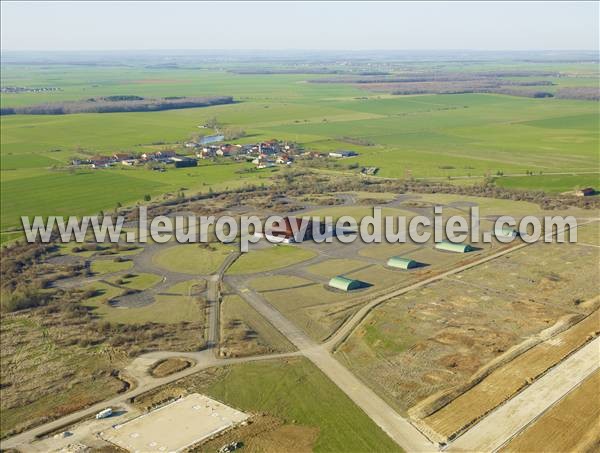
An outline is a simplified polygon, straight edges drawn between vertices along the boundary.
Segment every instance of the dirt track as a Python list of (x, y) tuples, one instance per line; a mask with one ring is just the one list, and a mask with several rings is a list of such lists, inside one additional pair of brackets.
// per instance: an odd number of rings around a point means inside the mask
[(496, 451), (582, 382), (588, 376), (600, 367), (600, 338), (596, 338), (536, 381), (527, 388), (507, 402), (496, 409), (456, 440), (450, 444), (448, 451), (464, 452), (483, 451)]

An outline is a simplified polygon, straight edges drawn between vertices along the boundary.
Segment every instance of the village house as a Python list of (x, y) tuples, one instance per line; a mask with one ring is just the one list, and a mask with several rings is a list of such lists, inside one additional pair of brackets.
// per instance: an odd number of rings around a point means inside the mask
[(216, 152), (216, 155), (224, 157), (231, 157), (236, 156), (240, 153), (241, 145), (237, 145), (225, 144), (226, 145), (222, 145)]
[(340, 158), (346, 158), (358, 156), (358, 153), (354, 151), (348, 150), (337, 150), (339, 151), (331, 152), (329, 153), (329, 157)]
[(197, 161), (196, 159), (185, 156), (177, 156), (179, 157), (175, 157), (171, 158), (171, 159), (174, 164), (175, 168), (194, 167), (198, 165)]

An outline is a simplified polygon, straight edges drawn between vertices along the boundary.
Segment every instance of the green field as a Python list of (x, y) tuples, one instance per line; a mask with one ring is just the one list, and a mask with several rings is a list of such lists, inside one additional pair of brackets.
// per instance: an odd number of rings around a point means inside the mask
[(90, 285), (88, 289), (94, 289), (98, 294), (84, 301), (83, 305), (91, 308), (93, 313), (105, 321), (120, 324), (141, 324), (155, 322), (160, 322), (166, 324), (171, 324), (185, 322), (202, 322), (204, 318), (203, 310), (198, 303), (192, 297), (181, 295), (157, 295), (155, 301), (148, 305), (138, 308), (116, 308), (109, 305), (107, 301), (122, 294), (122, 290), (98, 281)]
[(600, 173), (595, 174), (556, 175), (537, 175), (522, 177), (503, 177), (496, 180), (498, 186), (515, 189), (538, 190), (553, 193), (569, 192), (580, 188), (591, 187), (598, 189), (600, 182)]
[(160, 250), (153, 258), (153, 262), (157, 265), (167, 270), (189, 274), (211, 274), (217, 271), (219, 267), (225, 259), (235, 248), (227, 244), (215, 243), (203, 248), (198, 244), (192, 244), (178, 245)]
[(227, 272), (231, 274), (257, 273), (277, 269), (310, 259), (317, 254), (312, 251), (298, 247), (286, 245), (276, 245), (268, 248), (257, 250), (252, 250), (244, 254), (234, 262)]
[[(3, 106), (9, 107), (113, 95), (174, 96), (232, 95), (237, 103), (210, 107), (153, 112), (61, 115), (17, 115), (1, 117), (0, 162), (2, 181), (1, 230), (17, 228), (20, 215), (79, 215), (114, 209), (117, 204), (131, 205), (149, 195), (154, 197), (183, 190), (188, 194), (269, 181), (271, 172), (242, 172), (252, 164), (234, 163), (227, 165), (204, 163), (197, 168), (173, 169), (161, 173), (139, 168), (68, 171), (63, 168), (75, 156), (124, 151), (139, 153), (152, 149), (173, 148), (185, 153), (182, 144), (209, 118), (216, 117), (223, 126), (242, 128), (248, 136), (237, 141), (245, 144), (272, 138), (299, 142), (305, 149), (327, 151), (343, 148), (359, 151), (359, 157), (342, 162), (341, 171), (350, 163), (379, 167), (379, 176), (451, 177), (508, 174), (565, 172), (576, 173), (599, 168), (598, 146), (599, 116), (597, 102), (556, 99), (537, 99), (491, 94), (434, 95), (397, 96), (375, 93), (347, 84), (319, 84), (306, 82), (317, 77), (310, 74), (272, 74), (240, 75), (222, 70), (181, 68), (176, 70), (132, 67), (27, 66), (15, 65), (3, 67), (2, 85), (59, 87), (59, 92), (1, 94)], [(578, 77), (548, 78), (556, 86), (593, 86), (597, 80), (590, 65), (548, 63), (535, 68), (571, 72)], [(540, 189), (555, 192), (573, 189), (567, 176), (540, 180), (502, 178), (497, 182), (506, 187)], [(525, 64), (510, 62), (482, 62), (476, 65), (444, 64), (448, 70), (532, 69)], [(372, 143), (370, 147), (345, 142), (343, 136)], [(411, 67), (427, 69), (429, 63), (413, 62)], [(593, 185), (596, 180), (590, 174), (581, 181)]]
[(319, 434), (314, 447), (314, 452), (335, 452), (398, 451), (399, 447), (359, 409), (325, 376), (313, 365), (305, 359), (295, 359), (284, 362), (272, 361), (242, 364), (230, 367), (223, 379), (208, 388), (208, 394), (243, 411), (255, 412), (267, 412), (288, 421), (295, 420), (296, 424), (319, 427)]
[(102, 274), (113, 273), (127, 270), (133, 267), (133, 261), (115, 261), (112, 259), (104, 259), (102, 260), (96, 260), (92, 262), (91, 267), (91, 271), (95, 274)]

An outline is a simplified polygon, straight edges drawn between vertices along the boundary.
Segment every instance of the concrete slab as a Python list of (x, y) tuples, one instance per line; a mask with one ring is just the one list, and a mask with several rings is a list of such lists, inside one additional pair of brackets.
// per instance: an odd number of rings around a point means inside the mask
[(100, 433), (101, 438), (118, 446), (133, 452), (173, 452), (180, 451), (211, 436), (246, 420), (249, 416), (219, 402), (200, 394), (191, 394), (153, 411)]

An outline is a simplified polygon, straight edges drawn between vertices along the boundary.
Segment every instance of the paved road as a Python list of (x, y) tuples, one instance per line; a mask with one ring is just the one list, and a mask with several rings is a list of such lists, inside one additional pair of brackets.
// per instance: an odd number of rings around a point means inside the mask
[[(521, 242), (516, 245), (472, 262), (418, 282), (375, 298), (359, 310), (344, 323), (323, 345), (328, 349), (334, 351), (338, 348), (368, 314), (377, 306), (384, 302), (396, 297), (452, 275), (460, 273), (464, 271), (518, 250), (537, 243), (538, 242), (529, 243)], [(591, 218), (582, 223), (578, 223), (578, 227), (600, 220), (597, 218)], [(559, 233), (555, 232), (553, 233), (547, 233), (541, 240), (552, 237)]]
[(219, 339), (220, 335), (220, 287), (223, 276), (226, 271), (241, 254), (237, 251), (228, 255), (215, 274), (210, 276), (207, 280), (207, 301), (208, 313), (207, 318), (208, 322), (207, 333), (207, 348), (215, 348), (215, 353), (218, 352)]
[[(119, 407), (124, 405), (130, 398), (135, 397), (156, 388), (193, 374), (207, 368), (255, 361), (277, 359), (301, 355), (297, 352), (229, 359), (217, 359), (209, 349), (201, 352), (191, 353), (163, 352), (149, 353), (137, 359), (127, 370), (135, 377), (138, 384), (134, 389), (110, 399), (93, 405), (87, 408), (70, 414), (7, 439), (0, 442), (0, 449), (16, 448), (20, 445), (30, 443), (49, 432), (61, 429), (77, 422), (84, 418), (93, 416), (94, 414), (107, 407)], [(178, 373), (162, 378), (152, 378), (146, 373), (147, 367), (143, 366), (145, 360), (152, 358), (151, 363), (167, 357), (189, 357), (196, 361), (195, 365)]]
[(395, 412), (387, 403), (342, 365), (322, 346), (316, 343), (258, 294), (247, 288), (236, 288), (237, 292), (257, 311), (296, 346), (304, 356), (312, 362), (360, 408), (399, 445), (408, 451), (415, 452), (437, 451), (436, 446), (411, 424)]
[(600, 368), (600, 338), (596, 338), (536, 381), (520, 393), (493, 411), (456, 440), (449, 445), (447, 451), (456, 452), (492, 452), (497, 450), (525, 428), (576, 387), (593, 372)]
[[(97, 404), (1, 442), (2, 449), (33, 441), (36, 436), (75, 422), (108, 406), (117, 406), (130, 398), (197, 372), (204, 368), (257, 360), (303, 355), (309, 359), (343, 391), (379, 426), (395, 441), (407, 451), (437, 451), (436, 446), (406, 420), (401, 417), (376, 394), (335, 359), (329, 352), (337, 347), (367, 315), (376, 306), (392, 298), (418, 288), (445, 277), (484, 263), (531, 244), (523, 243), (513, 247), (390, 293), (376, 298), (356, 313), (323, 346), (316, 343), (258, 294), (249, 289), (238, 286), (234, 289), (244, 298), (275, 327), (287, 337), (300, 351), (293, 353), (233, 359), (217, 359), (211, 349), (197, 353), (159, 352), (148, 354), (136, 360), (157, 360), (169, 357), (190, 357), (198, 362), (194, 366), (166, 378), (152, 379), (134, 374), (147, 369), (140, 361), (127, 368), (138, 380), (138, 387), (117, 397)], [(468, 443), (467, 431), (459, 440), (464, 437)], [(212, 314), (212, 327), (217, 326), (214, 321)], [(461, 444), (454, 443), (455, 448), (460, 448)], [(218, 280), (223, 276), (220, 272)]]
[(464, 271), (525, 247), (532, 244), (524, 243), (520, 243), (517, 245), (456, 268), (450, 270), (410, 285), (375, 298), (359, 310), (346, 321), (323, 345), (328, 349), (334, 351), (354, 330), (371, 311), (377, 306), (389, 300), (447, 277)]

